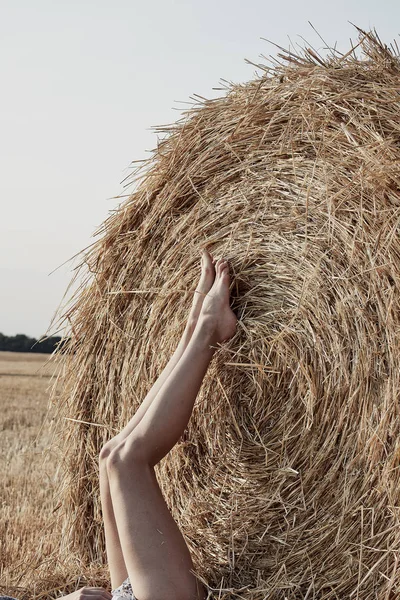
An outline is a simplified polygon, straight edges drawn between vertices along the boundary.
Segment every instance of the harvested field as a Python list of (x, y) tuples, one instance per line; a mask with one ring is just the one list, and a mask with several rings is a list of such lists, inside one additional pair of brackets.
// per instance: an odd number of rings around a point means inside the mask
[(100, 580), (107, 586), (108, 570), (86, 566), (59, 555), (59, 546), (62, 533), (55, 520), (54, 509), (57, 505), (56, 487), (59, 483), (59, 458), (54, 451), (54, 436), (51, 427), (55, 409), (48, 411), (50, 378), (56, 370), (55, 363), (45, 364), (50, 359), (48, 354), (0, 352), (0, 556), (0, 593), (11, 595), (21, 600), (37, 600), (57, 597), (84, 585), (87, 580), (96, 586)]
[[(52, 442), (47, 413), (49, 395), (48, 388), (51, 376), (54, 371), (54, 364), (45, 366), (49, 355), (11, 352), (0, 352), (0, 471), (1, 475), (0, 498), (0, 526), (1, 586), (8, 589), (15, 586), (23, 587), (27, 582), (27, 573), (31, 567), (35, 568), (50, 551), (52, 542), (52, 533), (48, 528), (52, 513), (54, 488), (57, 481), (57, 465), (53, 455), (46, 453)], [(28, 584), (32, 583), (28, 574)]]

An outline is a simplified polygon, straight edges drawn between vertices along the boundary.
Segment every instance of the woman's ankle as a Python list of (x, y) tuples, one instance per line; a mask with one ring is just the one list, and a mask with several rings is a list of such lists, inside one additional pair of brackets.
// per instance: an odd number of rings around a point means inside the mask
[(199, 344), (209, 349), (210, 345), (214, 345), (218, 342), (216, 332), (216, 321), (213, 316), (205, 315), (201, 315), (198, 320), (192, 337)]

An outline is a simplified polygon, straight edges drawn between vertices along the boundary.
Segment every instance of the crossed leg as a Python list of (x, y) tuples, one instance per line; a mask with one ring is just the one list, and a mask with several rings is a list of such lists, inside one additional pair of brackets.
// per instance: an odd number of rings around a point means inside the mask
[[(155, 383), (149, 391), (137, 411), (120, 433), (103, 446), (99, 458), (99, 470), (100, 492), (105, 533), (107, 559), (110, 572), (111, 584), (113, 589), (117, 587), (128, 577), (128, 573), (123, 555), (112, 502), (107, 467), (107, 460), (112, 450), (130, 434), (142, 419), (155, 397), (178, 363), (192, 336), (199, 317), (205, 295), (210, 291), (215, 278), (214, 258), (204, 249), (202, 254), (200, 279), (196, 287), (192, 305), (184, 332), (177, 348)], [(153, 471), (152, 475), (154, 485), (159, 486)]]
[(229, 307), (229, 281), (228, 266), (225, 261), (218, 261), (214, 283), (205, 299), (193, 334), (186, 347), (182, 344), (183, 353), (162, 382), (146, 409), (135, 422), (130, 422), (124, 431), (126, 435), (104, 449), (101, 461), (105, 467), (112, 504), (114, 524), (107, 523), (110, 531), (118, 536), (119, 553), (123, 557), (116, 569), (110, 564), (112, 584), (115, 588), (129, 575), (136, 596), (141, 600), (153, 598), (160, 600), (200, 598), (204, 595), (204, 590), (199, 590), (194, 576), (190, 571), (193, 567), (189, 551), (183, 537), (169, 511), (163, 498), (154, 473), (154, 466), (178, 441), (185, 429), (191, 414), (194, 402), (215, 349), (211, 346), (233, 335), (236, 327), (236, 318)]

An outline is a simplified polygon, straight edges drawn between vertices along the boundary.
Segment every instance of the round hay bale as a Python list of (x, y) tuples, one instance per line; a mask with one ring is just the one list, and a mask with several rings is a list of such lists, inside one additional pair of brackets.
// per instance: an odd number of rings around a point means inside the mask
[(173, 352), (183, 331), (199, 271), (200, 248), (207, 246), (215, 256), (229, 258), (232, 276), (232, 306), (240, 320), (235, 337), (218, 348), (203, 384), (185, 435), (156, 471), (171, 512), (185, 534), (198, 574), (221, 598), (272, 599), (386, 599), (400, 597), (400, 572), (397, 568), (400, 539), (399, 311), (400, 217), (400, 66), (398, 54), (380, 42), (376, 33), (360, 32), (361, 56), (334, 53), (323, 60), (310, 49), (298, 56), (286, 53), (274, 68), (263, 67), (264, 75), (242, 85), (230, 85), (224, 97), (203, 101), (191, 108), (179, 122), (158, 130), (167, 134), (148, 161), (127, 181), (136, 187), (96, 234), (101, 236), (86, 252), (77, 274), (85, 273), (81, 287), (62, 316), (70, 323), (68, 339), (57, 356), (64, 362), (62, 395), (53, 399), (59, 406), (66, 471), (63, 487), (64, 551), (77, 551), (85, 561), (105, 560), (98, 483), (97, 457), (101, 446), (129, 420)]

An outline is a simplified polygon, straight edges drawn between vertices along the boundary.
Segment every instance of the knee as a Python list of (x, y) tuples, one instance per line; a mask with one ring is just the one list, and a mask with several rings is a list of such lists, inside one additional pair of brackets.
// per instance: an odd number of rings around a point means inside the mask
[(105, 461), (108, 474), (117, 472), (126, 468), (132, 469), (136, 465), (147, 463), (147, 453), (142, 438), (131, 434), (128, 439), (118, 442), (104, 452), (107, 452)]
[(99, 462), (100, 468), (105, 468), (109, 457), (113, 450), (118, 446), (119, 442), (119, 441), (116, 436), (110, 440), (103, 446), (102, 446), (101, 450), (99, 454)]

